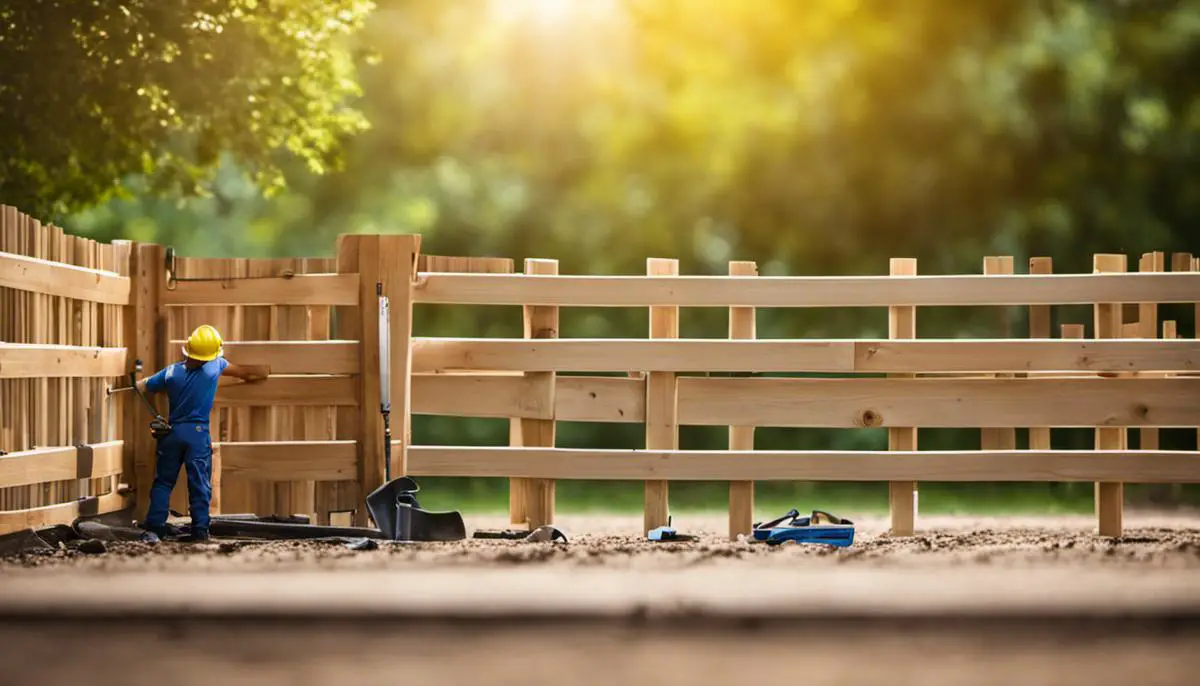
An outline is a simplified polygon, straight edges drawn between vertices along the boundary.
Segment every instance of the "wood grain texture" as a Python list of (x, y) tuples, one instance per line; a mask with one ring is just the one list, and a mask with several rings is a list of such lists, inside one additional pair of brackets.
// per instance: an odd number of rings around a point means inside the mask
[[(0, 252), (0, 286), (45, 296), (66, 297), (90, 302), (123, 305), (129, 302), (130, 280), (115, 273), (66, 264), (43, 258)], [(33, 230), (37, 234), (33, 241), (41, 244), (39, 251), (49, 249), (48, 234), (41, 231), (38, 224)]]
[(184, 281), (177, 282), (172, 289), (163, 289), (163, 304), (168, 307), (254, 305), (264, 306), (279, 305), (299, 306), (304, 305), (349, 305), (357, 302), (359, 285), (357, 275), (351, 274), (299, 274), (291, 277), (267, 277), (244, 280)]
[(123, 348), (112, 348), (54, 344), (25, 344), (0, 342), (0, 378), (81, 377), (118, 377), (124, 373), (127, 351)]

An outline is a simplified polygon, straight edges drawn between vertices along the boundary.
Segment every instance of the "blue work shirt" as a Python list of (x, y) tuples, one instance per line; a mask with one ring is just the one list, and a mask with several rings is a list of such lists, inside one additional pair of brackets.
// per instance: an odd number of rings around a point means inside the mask
[(173, 425), (184, 423), (208, 423), (218, 386), (219, 377), (228, 366), (229, 362), (224, 357), (219, 357), (190, 371), (182, 360), (164, 368), (146, 380), (146, 390), (156, 393), (166, 390), (168, 395), (170, 408), (168, 422)]

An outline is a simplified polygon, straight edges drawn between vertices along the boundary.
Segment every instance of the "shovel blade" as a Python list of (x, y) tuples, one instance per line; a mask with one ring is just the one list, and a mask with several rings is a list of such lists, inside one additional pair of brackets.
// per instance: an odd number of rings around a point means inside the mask
[(459, 512), (429, 512), (421, 509), (414, 495), (420, 488), (410, 477), (399, 477), (381, 486), (367, 496), (366, 503), (370, 515), (385, 538), (396, 541), (447, 541), (460, 540), (466, 537), (465, 525)]

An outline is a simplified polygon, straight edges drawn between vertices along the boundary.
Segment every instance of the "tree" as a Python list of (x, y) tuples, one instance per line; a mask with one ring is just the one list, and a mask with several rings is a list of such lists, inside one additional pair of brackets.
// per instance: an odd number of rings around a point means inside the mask
[(0, 6), (0, 128), (0, 198), (46, 220), (96, 204), (120, 191), (125, 177), (144, 176), (152, 193), (196, 193), (211, 176), (222, 153), (230, 155), (266, 189), (280, 188), (283, 162), (295, 157), (317, 174), (340, 165), (343, 140), (367, 127), (352, 101), (359, 93), (353, 58), (344, 44), (374, 7), (369, 0), (90, 0), (21, 0)]

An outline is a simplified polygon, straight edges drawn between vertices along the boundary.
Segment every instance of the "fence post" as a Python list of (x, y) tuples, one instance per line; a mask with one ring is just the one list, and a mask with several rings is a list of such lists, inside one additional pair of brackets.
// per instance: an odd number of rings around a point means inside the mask
[[(889, 483), (890, 534), (894, 536), (910, 536), (914, 534), (917, 511), (918, 487), (915, 481), (898, 481)], [(891, 306), (889, 310), (889, 339), (916, 339), (916, 308), (912, 306)], [(889, 450), (898, 451), (917, 451), (917, 428), (888, 428)], [(890, 263), (890, 274), (894, 276), (915, 276), (917, 272), (917, 260), (913, 258), (891, 258)], [(889, 378), (914, 378), (914, 374), (888, 374)]]
[[(1097, 482), (1095, 486), (1095, 510), (1097, 518), (1099, 535), (1111, 537), (1120, 536), (1123, 528), (1123, 483)], [(1094, 306), (1096, 338), (1101, 339), (1116, 338), (1122, 335), (1122, 304), (1101, 303)], [(1127, 434), (1125, 429), (1108, 427), (1095, 429), (1096, 450), (1125, 450)], [(1118, 273), (1127, 271), (1127, 260), (1125, 255), (1113, 254), (1096, 254), (1094, 258), (1094, 271), (1098, 273)]]
[[(1139, 329), (1138, 336), (1142, 338), (1157, 339), (1159, 333), (1158, 314), (1158, 303), (1139, 303)], [(1139, 263), (1139, 272), (1165, 272), (1165, 254), (1160, 252), (1142, 254)], [(1157, 427), (1147, 427), (1139, 429), (1141, 450), (1158, 450), (1160, 443), (1160, 435)]]
[[(1052, 316), (1051, 305), (1041, 305), (1029, 307), (1029, 339), (1052, 339)], [(1028, 446), (1030, 450), (1051, 450), (1051, 429), (1047, 427), (1029, 427), (1029, 433)], [(1029, 273), (1035, 275), (1049, 275), (1053, 273), (1053, 263), (1051, 257), (1032, 257), (1029, 262)]]
[[(677, 388), (675, 373), (647, 370), (646, 397), (646, 434), (645, 449), (650, 450), (676, 450), (678, 446)], [(644, 534), (654, 528), (668, 524), (669, 512), (669, 489), (667, 480), (647, 480), (644, 486)], [(671, 339), (679, 337), (679, 308), (675, 306), (650, 306), (649, 311), (649, 338), (654, 339)], [(678, 259), (660, 258), (647, 258), (647, 275), (652, 276), (675, 276), (680, 272)]]
[[(132, 370), (135, 358), (143, 361), (143, 375), (148, 375), (162, 367), (161, 348), (158, 339), (163, 333), (163, 315), (161, 303), (161, 293), (165, 280), (164, 248), (160, 245), (137, 243), (131, 253), (131, 306), (127, 309), (124, 323), (127, 346), (127, 369)], [(136, 491), (134, 518), (140, 520), (145, 517), (149, 504), (150, 490), (153, 483), (156, 445), (148, 429), (149, 419), (144, 410), (133, 403), (140, 402), (130, 394), (125, 395), (125, 437), (133, 443), (134, 479), (133, 484)], [(148, 396), (157, 408), (160, 404), (160, 395)]]
[[(380, 358), (377, 283), (382, 283), (384, 295), (389, 298), (390, 313), (391, 377), (391, 423), (394, 443), (399, 443), (392, 450), (392, 477), (406, 474), (407, 449), (411, 442), (410, 407), (413, 282), (420, 245), (420, 235), (344, 235), (339, 237), (338, 250), (354, 251), (358, 254), (360, 338), (360, 385), (358, 455), (359, 496), (363, 497), (383, 484), (385, 478), (383, 420), (380, 410)], [(362, 526), (368, 525), (366, 508), (355, 509), (355, 524)]]
[[(523, 479), (519, 490), (523, 496), (525, 513), (530, 529), (553, 523), (555, 516), (555, 496), (556, 484), (554, 479)], [(559, 334), (559, 308), (551, 306), (535, 306), (525, 305), (523, 309), (524, 337), (530, 339), (542, 339), (557, 338)], [(528, 447), (555, 447), (555, 420), (522, 418), (520, 422), (521, 445)], [(532, 390), (545, 407), (554, 409), (556, 372), (526, 372), (525, 376)], [(540, 259), (525, 259), (524, 270), (526, 274), (558, 275), (558, 260)]]
[[(1200, 258), (1194, 258), (1191, 253), (1172, 253), (1172, 272), (1185, 272), (1200, 271)], [(1195, 313), (1193, 322), (1193, 338), (1200, 338), (1200, 301), (1194, 304)], [(1197, 439), (1198, 447), (1200, 447), (1200, 429), (1197, 429)], [(1172, 322), (1172, 339), (1176, 335), (1174, 329), (1176, 323)]]
[[(1016, 433), (1015, 428), (1000, 427), (986, 427), (981, 430), (981, 450), (1016, 450)], [(983, 268), (985, 275), (1012, 275), (1014, 271), (1014, 265), (1012, 256), (985, 256)], [(1011, 330), (1008, 312), (1004, 311), (1002, 319), (1004, 331), (1002, 338), (1011, 338)], [(1004, 373), (998, 373), (991, 376), (998, 379), (1007, 378), (1013, 378), (1014, 374)]]
[[(753, 524), (755, 481), (734, 481), (729, 484), (729, 540), (736, 540), (739, 535), (750, 535)], [(756, 310), (752, 307), (730, 307), (729, 312), (729, 338), (734, 339), (756, 339)], [(730, 426), (728, 443), (730, 451), (753, 451), (755, 428), (751, 426)], [(731, 276), (758, 276), (757, 263), (750, 261), (730, 261), (727, 272)]]

